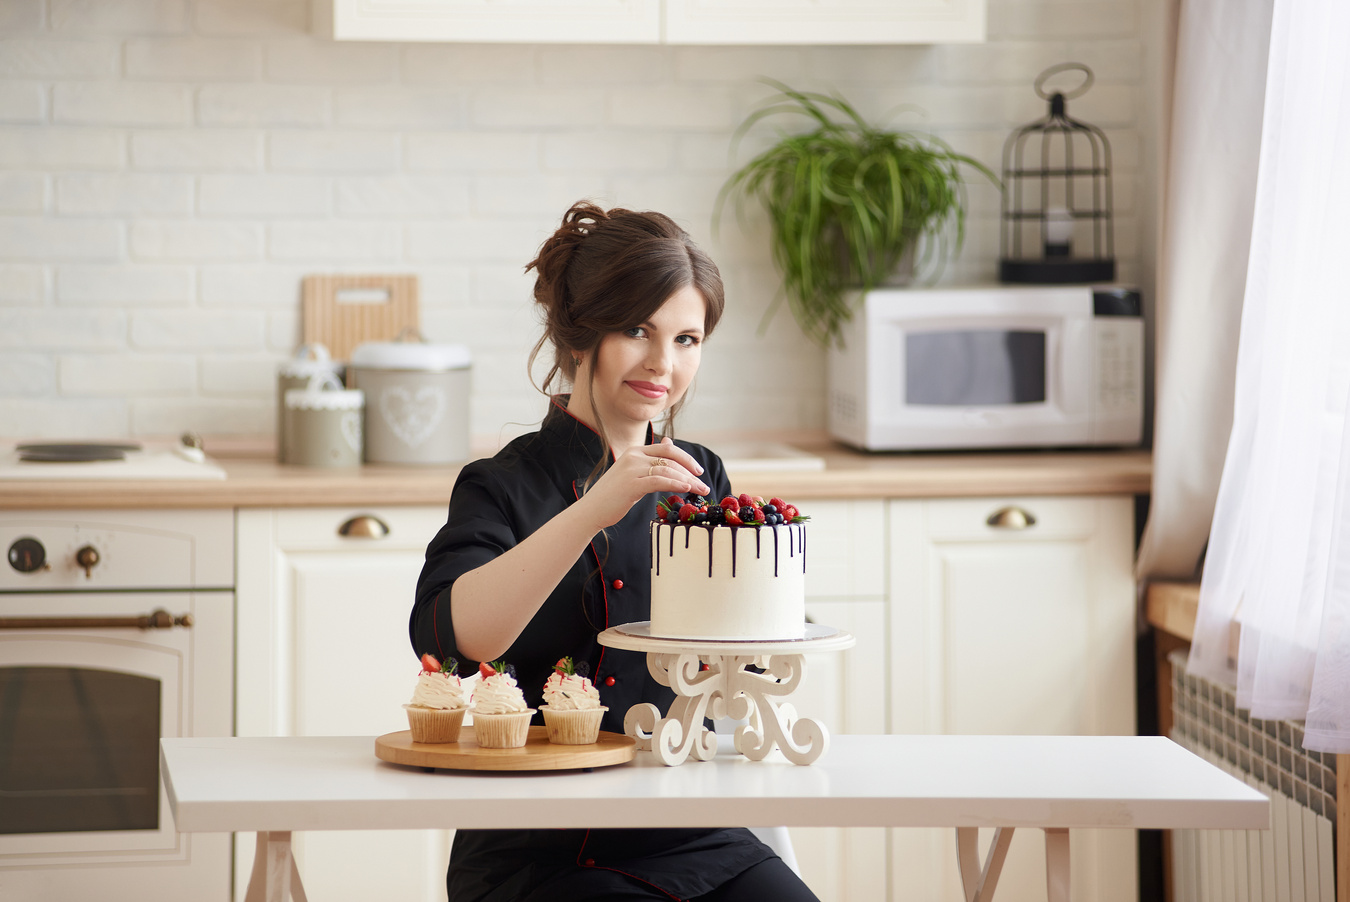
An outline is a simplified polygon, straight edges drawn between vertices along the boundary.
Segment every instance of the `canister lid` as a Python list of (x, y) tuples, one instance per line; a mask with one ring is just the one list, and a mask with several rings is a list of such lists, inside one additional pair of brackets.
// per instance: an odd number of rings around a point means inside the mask
[(282, 363), (279, 368), (279, 375), (289, 377), (307, 377), (327, 373), (336, 373), (340, 365), (337, 361), (332, 361), (327, 347), (320, 343), (300, 345), (292, 358)]
[(472, 355), (466, 346), (455, 344), (437, 344), (418, 342), (395, 341), (391, 342), (369, 342), (358, 345), (352, 352), (350, 366), (358, 368), (434, 372), (470, 368)]
[(307, 388), (299, 389), (289, 389), (284, 394), (284, 402), (287, 409), (323, 410), (362, 410), (364, 406), (364, 392), (360, 390), (345, 390), (334, 375), (328, 373), (313, 375)]

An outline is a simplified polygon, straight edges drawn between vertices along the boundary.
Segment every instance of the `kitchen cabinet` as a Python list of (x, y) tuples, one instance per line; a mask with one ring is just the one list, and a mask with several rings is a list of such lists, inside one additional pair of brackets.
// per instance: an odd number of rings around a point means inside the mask
[[(859, 643), (847, 652), (811, 655), (795, 707), (836, 733), (1133, 734), (1133, 499), (1124, 496), (809, 500), (807, 616), (855, 635)], [(401, 706), (417, 669), (408, 646), (406, 623), (426, 544), (444, 522), (445, 508), (439, 505), (374, 509), (243, 509), (238, 516), (239, 671), (237, 729), (238, 735), (328, 735), (377, 734), (406, 728)], [(875, 828), (793, 828), (790, 832), (803, 876), (822, 900), (923, 898), (961, 900), (950, 832)], [(312, 897), (340, 900), (394, 894), (413, 899), (442, 899), (450, 832), (306, 834), (295, 840)], [(1136, 894), (1134, 836), (1126, 831), (1084, 831), (1073, 838), (1074, 896), (1089, 902), (1132, 902)], [(998, 893), (1009, 902), (1045, 898), (1042, 836), (1031, 830), (1015, 834)], [(389, 527), (382, 539), (344, 538), (338, 527), (360, 514), (374, 515)], [(238, 842), (240, 886), (251, 862), (252, 842)]]
[(810, 0), (649, 0), (515, 0), (506, 3), (481, 0), (322, 0), (314, 6), (315, 32), (339, 40), (527, 43), (734, 44), (910, 44), (977, 42), (985, 39), (986, 0), (834, 0), (826, 5)]
[[(376, 735), (408, 728), (401, 704), (409, 698), (420, 666), (409, 644), (407, 624), (426, 546), (445, 520), (444, 506), (374, 508), (241, 509), (237, 516), (238, 654), (236, 734), (242, 736)], [(393, 898), (431, 902), (445, 899), (445, 871), (452, 831), (330, 831), (296, 835), (295, 852), (310, 897), (335, 902)], [(250, 836), (236, 843), (236, 898), (242, 898), (255, 846)]]
[[(899, 733), (1130, 735), (1135, 732), (1134, 699), (1135, 592), (1133, 578), (1133, 506), (1131, 497), (1038, 498), (891, 501), (889, 505), (889, 730)], [(891, 830), (892, 898), (962, 899), (952, 839), (946, 831)], [(1124, 831), (1080, 831), (1073, 839), (1073, 898), (1093, 902), (1125, 902), (1137, 898), (1134, 836)], [(1015, 833), (998, 887), (998, 897), (1012, 902), (1046, 898), (1042, 836), (1036, 830)]]

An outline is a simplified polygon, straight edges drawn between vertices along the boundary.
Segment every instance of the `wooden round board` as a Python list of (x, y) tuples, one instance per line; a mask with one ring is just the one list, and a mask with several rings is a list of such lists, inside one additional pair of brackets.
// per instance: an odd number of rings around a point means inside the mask
[(397, 764), (431, 768), (490, 771), (532, 771), (591, 768), (625, 763), (635, 758), (636, 740), (625, 735), (601, 731), (597, 742), (589, 745), (565, 745), (549, 743), (545, 726), (531, 726), (525, 746), (514, 749), (487, 749), (478, 747), (472, 726), (462, 728), (458, 742), (438, 744), (412, 742), (410, 731), (395, 732), (376, 737), (375, 755), (382, 760)]

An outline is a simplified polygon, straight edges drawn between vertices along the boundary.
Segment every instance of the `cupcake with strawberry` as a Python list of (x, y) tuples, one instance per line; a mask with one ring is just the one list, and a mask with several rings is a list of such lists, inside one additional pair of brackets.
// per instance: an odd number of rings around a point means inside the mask
[(588, 668), (585, 662), (574, 664), (572, 657), (564, 657), (557, 662), (544, 687), (542, 711), (549, 741), (558, 744), (590, 744), (597, 741), (601, 721), (608, 708), (601, 705), (598, 691), (587, 677)]
[(472, 696), (473, 724), (478, 745), (482, 748), (518, 748), (525, 746), (531, 717), (536, 711), (528, 707), (514, 677), (514, 670), (502, 661), (480, 664), (481, 679)]
[(467, 700), (457, 670), (457, 660), (449, 657), (443, 664), (430, 654), (424, 654), (421, 659), (422, 667), (411, 703), (405, 705), (413, 741), (424, 743), (448, 743), (457, 741), (467, 706)]

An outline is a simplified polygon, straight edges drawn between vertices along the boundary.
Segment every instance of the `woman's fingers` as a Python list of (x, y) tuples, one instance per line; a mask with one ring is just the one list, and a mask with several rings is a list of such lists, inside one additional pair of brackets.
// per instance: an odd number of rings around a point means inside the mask
[(697, 475), (702, 475), (703, 469), (693, 457), (687, 452), (675, 445), (671, 439), (665, 438), (658, 444), (647, 446), (643, 449), (647, 455), (656, 458), (661, 458), (678, 463), (691, 473)]

